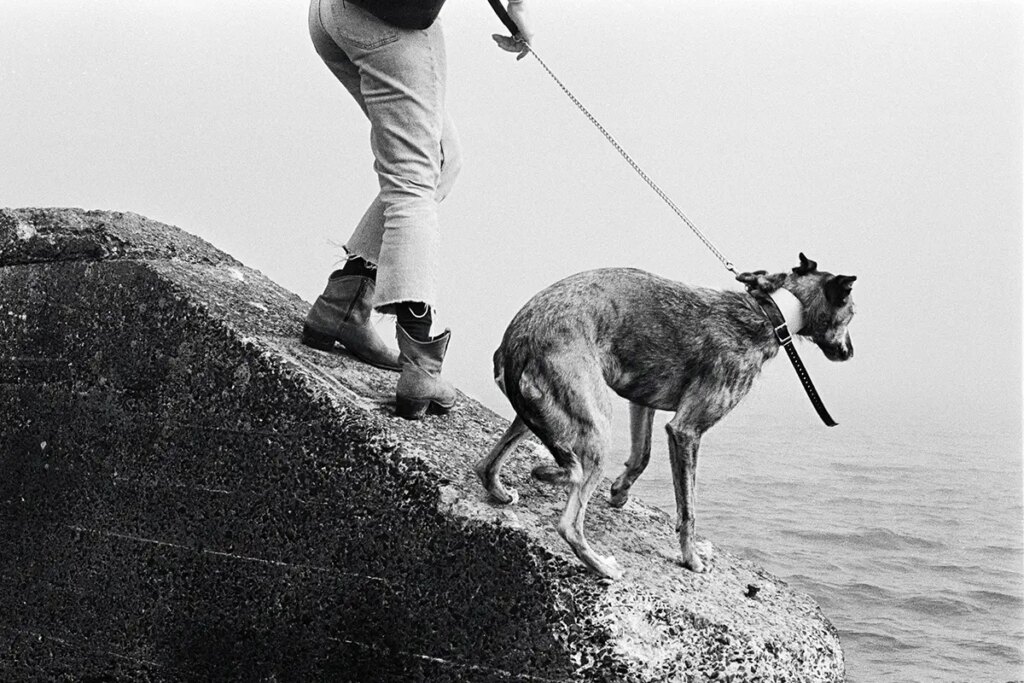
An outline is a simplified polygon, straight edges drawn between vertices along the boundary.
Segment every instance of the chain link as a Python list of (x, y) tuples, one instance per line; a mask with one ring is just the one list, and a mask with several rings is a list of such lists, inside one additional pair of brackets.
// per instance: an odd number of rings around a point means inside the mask
[(519, 42), (525, 46), (541, 66), (564, 93), (586, 117), (604, 136), (607, 140), (641, 178), (676, 214), (697, 237), (730, 272), (738, 274), (734, 264), (725, 257), (722, 253), (643, 170), (595, 117), (553, 72), (530, 45), (520, 37)]

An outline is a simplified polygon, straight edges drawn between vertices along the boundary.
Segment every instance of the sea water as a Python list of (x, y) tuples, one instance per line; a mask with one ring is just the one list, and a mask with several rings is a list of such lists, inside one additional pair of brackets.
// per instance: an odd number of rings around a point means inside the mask
[[(1021, 448), (1019, 429), (982, 429), (966, 422), (917, 421), (887, 414), (837, 416), (844, 423), (833, 429), (822, 427), (807, 404), (805, 416), (777, 418), (768, 406), (741, 407), (702, 438), (697, 477), (697, 534), (759, 564), (799, 590), (812, 596), (841, 634), (850, 683), (889, 681), (1007, 681), (1024, 679), (1024, 580), (1022, 539)], [(633, 488), (636, 496), (675, 514), (675, 502), (663, 424), (668, 415), (658, 414), (650, 467)], [(624, 408), (616, 413), (616, 455), (609, 459), (609, 476), (616, 477), (628, 451), (628, 419)]]

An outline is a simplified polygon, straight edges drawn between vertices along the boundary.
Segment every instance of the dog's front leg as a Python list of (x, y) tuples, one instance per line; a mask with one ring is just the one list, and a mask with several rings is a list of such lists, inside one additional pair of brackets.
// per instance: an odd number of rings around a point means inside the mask
[(696, 550), (694, 529), (695, 517), (695, 478), (700, 435), (686, 423), (686, 417), (678, 413), (666, 426), (677, 506), (677, 528), (682, 556), (680, 561), (683, 566), (695, 572), (704, 572), (704, 564)]
[(610, 504), (615, 507), (621, 507), (627, 502), (631, 487), (646, 468), (650, 457), (652, 431), (655, 409), (630, 402), (630, 413), (631, 451), (629, 458), (625, 464), (626, 468), (612, 486)]

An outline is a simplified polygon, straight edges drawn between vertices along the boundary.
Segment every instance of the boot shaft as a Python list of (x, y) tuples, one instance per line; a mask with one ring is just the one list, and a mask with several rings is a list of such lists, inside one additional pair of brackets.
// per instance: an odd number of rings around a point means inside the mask
[(318, 298), (309, 314), (308, 322), (316, 328), (328, 330), (339, 324), (345, 323), (361, 326), (369, 322), (375, 285), (372, 279), (361, 276), (333, 276), (329, 279), (323, 294)]
[(397, 353), (386, 345), (377, 333), (370, 320), (375, 289), (375, 281), (371, 278), (355, 275), (341, 275), (338, 270), (329, 279), (324, 292), (311, 307), (304, 324), (302, 337), (303, 343), (314, 348), (328, 351), (334, 348), (335, 342), (342, 344), (350, 353), (362, 361), (380, 368), (397, 371), (401, 366)]
[(410, 419), (419, 419), (428, 410), (439, 413), (448, 412), (455, 404), (457, 395), (453, 386), (440, 376), (444, 359), (450, 338), (450, 329), (428, 342), (415, 341), (399, 324), (396, 328), (402, 372), (397, 385), (397, 407), (399, 415)]

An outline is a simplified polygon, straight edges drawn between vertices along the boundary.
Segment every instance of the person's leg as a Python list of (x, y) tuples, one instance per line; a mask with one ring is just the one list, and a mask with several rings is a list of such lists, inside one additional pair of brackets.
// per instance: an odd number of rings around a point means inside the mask
[[(441, 170), (435, 200), (440, 204), (450, 192), (461, 168), (461, 149), (454, 124), (446, 113), (443, 125), (441, 144)], [(373, 257), (379, 253), (381, 243), (383, 219), (383, 204), (378, 196), (369, 208), (346, 247), (351, 254), (369, 254)], [(416, 341), (426, 342), (432, 340), (433, 310), (429, 305), (421, 302), (400, 302), (391, 307), (397, 318), (397, 323)]]
[[(394, 52), (400, 48), (408, 53), (429, 48), (429, 56), (438, 58), (438, 82), (422, 79), (411, 73), (405, 89), (413, 91), (443, 90), (445, 69), (443, 37), (439, 26), (432, 27), (427, 41), (409, 41), (404, 32), (382, 24), (357, 8), (351, 11), (343, 5), (339, 10), (337, 0), (313, 0), (310, 12), (310, 32), (318, 53), (332, 72), (350, 93), (371, 120), (395, 120), (394, 112), (385, 111), (379, 116), (370, 113), (364, 95), (359, 63), (378, 62), (377, 69), (397, 61), (401, 68), (397, 73), (402, 75), (408, 72), (407, 65), (385, 54), (370, 58), (370, 52)], [(382, 177), (381, 192), (372, 201), (345, 246), (347, 252), (375, 265), (379, 262), (385, 227), (385, 200), (392, 191), (386, 188)], [(440, 171), (433, 197), (439, 203), (449, 194), (461, 167), (461, 150), (455, 128), (450, 116), (443, 111), (443, 96), (435, 100), (441, 107), (441, 134), (438, 163)], [(381, 146), (380, 139), (387, 140), (394, 127), (389, 124), (384, 126), (383, 135), (378, 135), (377, 126), (371, 136), (371, 143), (376, 159), (375, 168), (394, 166), (388, 151), (397, 147), (389, 142)], [(430, 105), (429, 97), (414, 106), (413, 115), (397, 117), (408, 121)], [(391, 106), (396, 112), (402, 108), (402, 97)], [(406, 43), (387, 48), (392, 43), (401, 43)], [(398, 253), (396, 260), (401, 262), (402, 256)], [(390, 302), (381, 300), (381, 306)], [(434, 147), (431, 139), (427, 146)]]
[(438, 203), (442, 202), (450, 193), (462, 166), (462, 149), (454, 123), (446, 109), (444, 116), (441, 143), (441, 171), (435, 198)]
[[(393, 28), (355, 5), (339, 0), (322, 0), (318, 18), (321, 27), (359, 72), (359, 102), (371, 122), (371, 141), (380, 188), (378, 198), (384, 227), (377, 256), (378, 276), (375, 306), (388, 312), (395, 303), (412, 301), (435, 305), (438, 234), (436, 198), (441, 172), (446, 63), (443, 37), (439, 23), (423, 31)], [(347, 246), (353, 253), (373, 261), (373, 238), (364, 239), (359, 229)], [(349, 69), (333, 70), (344, 83)]]
[[(378, 193), (365, 212), (353, 233), (345, 245), (347, 252), (361, 257), (374, 264), (378, 263), (384, 231), (384, 205)], [(453, 121), (446, 112), (442, 129), (441, 148), (441, 171), (434, 199), (440, 204), (449, 194), (461, 169), (462, 161), (461, 147)], [(356, 98), (361, 102), (361, 94)]]
[[(438, 376), (450, 336), (448, 332), (433, 338), (422, 333), (422, 322), (436, 302), (436, 280), (439, 236), (436, 204), (448, 191), (459, 167), (458, 143), (444, 109), (446, 66), (443, 36), (439, 22), (424, 31), (407, 31), (388, 26), (360, 8), (340, 0), (323, 0), (316, 18), (319, 26), (357, 69), (359, 89), (357, 100), (371, 122), (371, 142), (380, 189), (376, 202), (367, 212), (346, 248), (371, 262), (376, 255), (377, 277), (375, 308), (398, 314), (402, 372), (397, 391), (399, 415), (418, 418), (427, 409), (445, 412), (455, 404), (455, 390)], [(371, 228), (379, 215), (384, 224), (377, 255)], [(351, 69), (345, 66), (334, 72), (345, 82)]]
[[(353, 97), (360, 108), (366, 113), (366, 108), (361, 91), (359, 70), (342, 47), (335, 40), (325, 27), (333, 21), (332, 0), (311, 0), (309, 15), (309, 29), (312, 41), (318, 54), (332, 73)], [(380, 246), (384, 230), (383, 213), (383, 205), (378, 195), (370, 204), (345, 246), (347, 252), (375, 265), (379, 258)]]
[[(308, 346), (322, 350), (332, 350), (337, 342), (342, 344), (352, 355), (369, 364), (391, 370), (402, 370), (398, 353), (387, 347), (371, 323), (372, 304), (376, 286), (376, 260), (383, 229), (383, 218), (375, 207), (379, 202), (375, 200), (361, 222), (357, 232), (376, 247), (362, 254), (349, 250), (350, 256), (342, 268), (332, 273), (323, 292), (317, 299), (307, 315), (303, 328), (302, 341)], [(324, 29), (321, 17), (327, 0), (312, 0), (309, 15), (309, 30), (315, 48), (330, 70), (354, 97), (364, 111), (358, 69)]]

